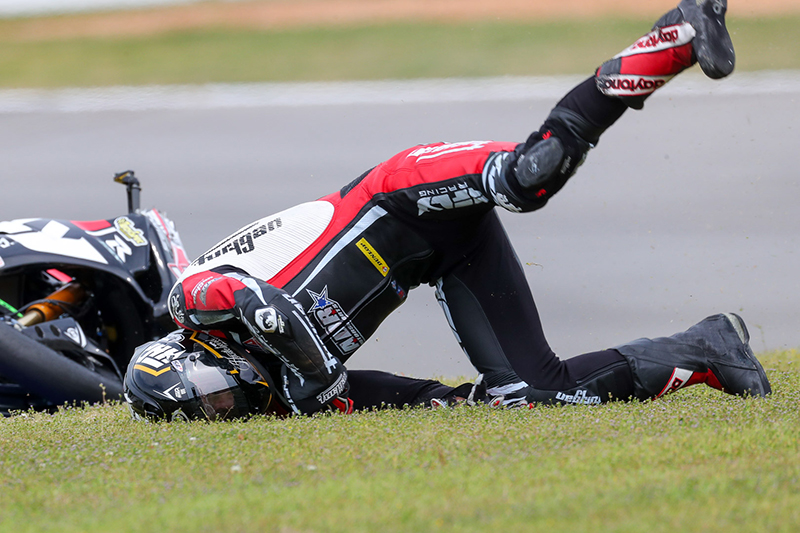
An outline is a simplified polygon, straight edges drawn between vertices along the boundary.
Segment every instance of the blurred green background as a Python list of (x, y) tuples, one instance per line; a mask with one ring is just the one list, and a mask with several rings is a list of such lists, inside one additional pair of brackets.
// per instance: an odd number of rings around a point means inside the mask
[[(606, 19), (538, 23), (486, 22), (438, 23), (397, 23), (343, 27), (266, 30), (208, 29), (185, 31), (167, 31), (153, 36), (76, 38), (20, 37), (20, 28), (30, 20), (20, 19), (0, 20), (0, 87), (4, 88), (284, 81), (313, 81), (571, 74), (588, 73), (606, 59), (620, 51), (649, 28), (653, 20)], [(737, 51), (737, 70), (800, 69), (800, 15), (759, 19), (729, 19), (728, 23)]]

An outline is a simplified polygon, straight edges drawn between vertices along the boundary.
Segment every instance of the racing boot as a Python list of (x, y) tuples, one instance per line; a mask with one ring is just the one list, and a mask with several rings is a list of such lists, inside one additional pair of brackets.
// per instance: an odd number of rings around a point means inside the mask
[(733, 71), (735, 63), (735, 54), (730, 36), (725, 25), (725, 14), (727, 10), (727, 0), (682, 0), (678, 6), (661, 17), (649, 33), (599, 67), (595, 76), (597, 87), (605, 95), (618, 98), (633, 109), (641, 109), (646, 98), (676, 75), (698, 62), (704, 74), (713, 79), (723, 78)]
[(692, 42), (693, 52), (699, 66), (706, 76), (713, 79), (719, 79), (730, 75), (734, 69), (735, 63), (735, 54), (732, 42), (725, 24), (725, 16), (727, 9), (727, 0), (683, 0), (675, 10), (669, 12), (656, 23), (657, 27), (686, 21), (695, 29), (696, 35)]
[(711, 316), (683, 332), (667, 337), (651, 339), (642, 338), (625, 345), (614, 347), (628, 362), (633, 376), (635, 397), (641, 400), (655, 398), (693, 384), (705, 383), (712, 387), (733, 395), (764, 397), (772, 391), (764, 371), (749, 345), (749, 334), (743, 320), (737, 314), (727, 313)]

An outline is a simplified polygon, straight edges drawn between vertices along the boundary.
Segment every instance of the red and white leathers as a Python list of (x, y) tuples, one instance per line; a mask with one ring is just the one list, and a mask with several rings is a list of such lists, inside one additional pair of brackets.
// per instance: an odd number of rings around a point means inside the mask
[[(240, 342), (256, 344), (284, 364), (284, 390), (297, 412), (312, 412), (345, 396), (346, 374), (342, 365), (396, 307), (403, 303), (409, 290), (425, 282), (436, 286), (438, 298), (455, 335), (476, 368), (484, 375), (489, 394), (526, 402), (594, 403), (632, 396), (635, 387), (630, 365), (617, 349), (595, 352), (561, 361), (554, 355), (544, 336), (535, 304), (518, 259), (494, 211), (497, 205), (515, 213), (540, 209), (569, 179), (600, 135), (629, 107), (639, 108), (648, 94), (695, 61), (694, 38), (716, 41), (728, 32), (708, 29), (721, 20), (683, 0), (679, 8), (662, 17), (653, 33), (600, 68), (594, 76), (568, 93), (551, 113), (540, 132), (534, 132), (524, 144), (481, 141), (430, 144), (407, 149), (369, 171), (334, 194), (286, 210), (246, 226), (195, 260), (173, 290), (170, 299), (171, 313), (180, 326), (228, 336)], [(713, 53), (701, 61), (704, 71), (730, 72), (715, 64), (728, 56)], [(631, 85), (631, 75), (645, 80)]]
[[(501, 395), (533, 387), (556, 391), (571, 390), (576, 384), (568, 366), (557, 359), (545, 340), (534, 301), (517, 258), (493, 209), (499, 205), (513, 212), (531, 211), (544, 205), (550, 195), (537, 190), (528, 195), (515, 181), (515, 164), (521, 144), (485, 141), (423, 145), (406, 150), (372, 169), (337, 192), (259, 220), (232, 235), (195, 260), (172, 292), (171, 311), (177, 323), (186, 328), (225, 332), (241, 342), (250, 336), (263, 348), (281, 358), (295, 374), (322, 390), (335, 384), (336, 370), (362, 345), (392, 311), (405, 301), (408, 291), (423, 283), (436, 284), (438, 297), (452, 329), (476, 368), (485, 375), (488, 388)], [(618, 354), (613, 362), (626, 366)]]
[[(571, 398), (595, 404), (626, 392), (631, 375), (621, 355), (609, 350), (561, 362), (545, 341), (535, 305), (521, 267), (494, 210), (497, 205), (515, 213), (539, 209), (567, 182), (601, 132), (622, 113), (620, 106), (597, 91), (589, 79), (567, 95), (553, 111), (540, 132), (534, 132), (524, 144), (484, 141), (422, 145), (401, 152), (335, 193), (257, 221), (232, 235), (194, 261), (171, 298), (173, 316), (181, 326), (249, 337), (282, 360), (289, 369), (283, 386), (299, 411), (312, 411), (344, 392), (342, 365), (404, 300), (409, 290), (425, 282), (436, 286), (438, 298), (455, 335), (476, 368), (484, 374), (489, 393), (532, 401)], [(645, 53), (642, 60), (625, 57), (622, 63), (671, 76), (689, 63), (664, 61), (662, 54), (691, 54), (691, 31), (685, 39), (674, 39), (656, 53)], [(577, 395), (577, 385), (590, 377), (593, 385)], [(599, 122), (586, 121), (587, 115), (605, 117)]]

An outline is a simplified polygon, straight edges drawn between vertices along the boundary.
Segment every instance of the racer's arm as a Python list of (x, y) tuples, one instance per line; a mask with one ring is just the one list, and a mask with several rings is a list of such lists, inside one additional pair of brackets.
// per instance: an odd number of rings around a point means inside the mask
[(250, 337), (265, 351), (280, 359), (284, 364), (281, 387), (295, 414), (311, 414), (328, 407), (347, 412), (352, 412), (352, 402), (347, 399), (347, 373), (341, 362), (328, 351), (296, 301), (285, 291), (252, 277), (233, 267), (220, 267), (190, 275), (176, 283), (170, 295), (170, 312), (177, 325), (187, 329), (205, 331), (222, 331), (241, 342)]

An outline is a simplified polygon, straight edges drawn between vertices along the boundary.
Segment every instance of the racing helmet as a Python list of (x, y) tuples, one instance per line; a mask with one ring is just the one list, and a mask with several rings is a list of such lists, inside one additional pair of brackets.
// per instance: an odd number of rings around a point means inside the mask
[(263, 367), (259, 370), (249, 354), (240, 346), (206, 334), (184, 330), (174, 332), (162, 339), (145, 344), (137, 348), (129, 364), (124, 380), (124, 396), (133, 417), (137, 419), (194, 420), (228, 420), (258, 414), (287, 414), (286, 410), (280, 399), (270, 375)]

